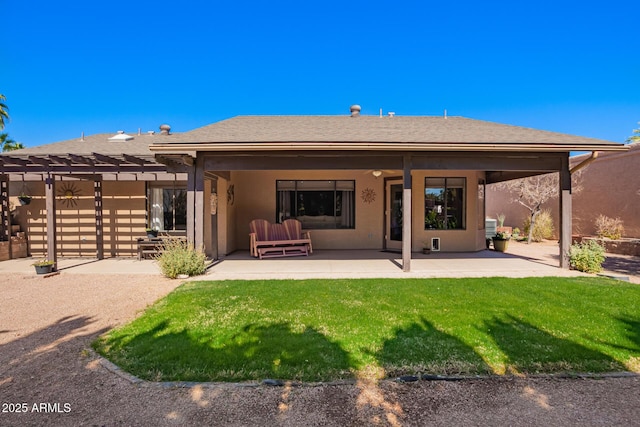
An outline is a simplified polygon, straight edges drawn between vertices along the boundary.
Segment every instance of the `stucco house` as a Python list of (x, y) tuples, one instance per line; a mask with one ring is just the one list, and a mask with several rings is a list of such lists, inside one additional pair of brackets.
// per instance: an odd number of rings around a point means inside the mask
[[(570, 151), (626, 151), (624, 144), (458, 117), (375, 115), (360, 115), (360, 106), (352, 106), (350, 114), (339, 116), (239, 116), (184, 133), (173, 133), (164, 125), (160, 133), (99, 135), (5, 153), (0, 156), (0, 176), (4, 240), (11, 239), (9, 202), (26, 189), (32, 197), (30, 205), (18, 207), (14, 218), (25, 232), (31, 254), (52, 257), (74, 253), (99, 257), (133, 255), (136, 237), (143, 236), (146, 226), (184, 235), (213, 258), (249, 248), (249, 221), (260, 218), (275, 222), (297, 217), (312, 234), (314, 250), (337, 249), (373, 249), (401, 251), (404, 271), (410, 271), (411, 254), (426, 245), (441, 251), (478, 251), (485, 248), (486, 184), (547, 172), (560, 172), (561, 255), (569, 248), (571, 233), (571, 182), (569, 170)], [(561, 266), (568, 267), (567, 257), (561, 256)]]

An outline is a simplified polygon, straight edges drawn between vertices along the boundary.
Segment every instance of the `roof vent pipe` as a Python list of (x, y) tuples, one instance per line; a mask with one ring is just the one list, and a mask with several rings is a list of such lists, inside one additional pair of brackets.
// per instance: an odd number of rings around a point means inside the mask
[(170, 133), (171, 127), (167, 124), (162, 124), (160, 127), (160, 133), (163, 135), (169, 135)]
[(351, 117), (356, 117), (360, 116), (361, 109), (360, 105), (355, 104), (350, 107)]

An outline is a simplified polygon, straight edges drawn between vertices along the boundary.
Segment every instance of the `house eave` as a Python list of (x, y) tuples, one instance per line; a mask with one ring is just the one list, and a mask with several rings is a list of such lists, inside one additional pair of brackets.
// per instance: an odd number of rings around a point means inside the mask
[(353, 151), (442, 151), (453, 152), (457, 151), (494, 152), (498, 151), (509, 152), (520, 152), (524, 151), (539, 152), (601, 151), (625, 151), (629, 149), (628, 145), (611, 144), (590, 145), (580, 144), (550, 144), (494, 143), (401, 143), (361, 142), (357, 143), (349, 142), (294, 142), (234, 143), (173, 143), (156, 143), (149, 146), (150, 150), (155, 153), (215, 152), (296, 151), (334, 151), (338, 150)]

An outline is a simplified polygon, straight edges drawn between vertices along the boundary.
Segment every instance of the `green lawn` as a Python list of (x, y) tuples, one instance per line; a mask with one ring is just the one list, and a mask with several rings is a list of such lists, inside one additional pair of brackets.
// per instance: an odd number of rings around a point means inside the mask
[(547, 278), (300, 280), (194, 282), (186, 283), (150, 308), (139, 318), (97, 340), (94, 345), (99, 352), (124, 369), (142, 378), (153, 380), (218, 381), (240, 381), (273, 378), (306, 381), (332, 380), (366, 375), (391, 376), (422, 373), (437, 374), (496, 374), (572, 372), (640, 371), (640, 286), (602, 278)]

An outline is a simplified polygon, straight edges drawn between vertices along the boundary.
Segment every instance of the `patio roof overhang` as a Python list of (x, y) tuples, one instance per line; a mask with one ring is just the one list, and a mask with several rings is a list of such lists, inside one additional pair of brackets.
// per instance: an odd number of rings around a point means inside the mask
[(483, 153), (499, 151), (504, 152), (559, 152), (582, 151), (628, 151), (628, 146), (620, 144), (585, 144), (581, 143), (569, 144), (533, 143), (504, 143), (468, 142), (372, 142), (309, 142), (291, 141), (289, 142), (235, 142), (231, 143), (209, 142), (164, 142), (150, 144), (149, 148), (152, 152), (163, 153), (194, 152), (270, 152), (295, 151), (299, 152), (320, 151), (335, 151), (346, 152), (351, 151), (414, 152), (472, 152)]
[[(487, 183), (492, 183), (535, 175), (561, 171), (568, 158), (568, 152), (537, 152), (523, 153), (494, 151), (481, 153), (469, 151), (451, 152), (440, 151), (434, 152), (410, 151), (346, 151), (342, 150), (306, 151), (268, 151), (207, 152), (200, 153), (205, 171), (221, 176), (226, 177), (230, 171), (255, 170), (363, 170), (375, 169), (403, 171), (407, 157), (411, 160), (411, 170), (477, 170), (486, 172)], [(172, 164), (182, 163), (184, 167), (192, 165), (197, 153), (184, 154), (179, 152), (167, 153), (156, 154), (157, 160), (163, 163)]]

